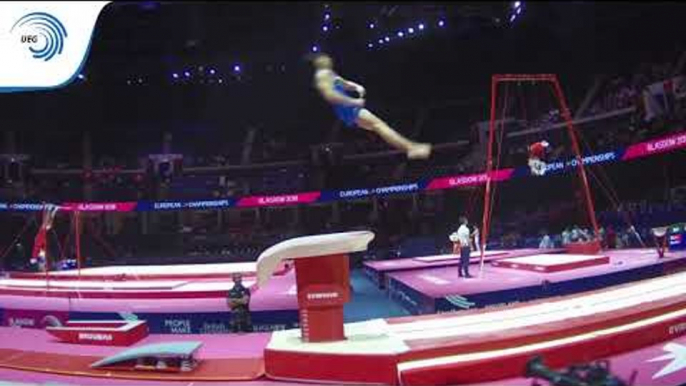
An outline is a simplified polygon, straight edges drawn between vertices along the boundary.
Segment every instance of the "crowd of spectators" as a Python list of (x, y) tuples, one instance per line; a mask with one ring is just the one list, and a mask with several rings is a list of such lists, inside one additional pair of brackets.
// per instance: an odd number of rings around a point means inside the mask
[(642, 63), (633, 74), (625, 75), (618, 75), (610, 78), (602, 88), (600, 93), (586, 113), (587, 116), (610, 112), (636, 106), (640, 106), (643, 91), (650, 85), (657, 82), (661, 82), (669, 79), (681, 72), (679, 68), (675, 68), (675, 64), (671, 62), (663, 63)]

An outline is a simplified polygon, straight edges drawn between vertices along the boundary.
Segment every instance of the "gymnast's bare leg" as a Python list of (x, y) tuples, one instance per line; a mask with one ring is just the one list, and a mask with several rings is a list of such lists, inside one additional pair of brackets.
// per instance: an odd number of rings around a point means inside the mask
[(409, 159), (424, 159), (429, 157), (431, 153), (431, 145), (414, 142), (406, 138), (393, 129), (381, 119), (365, 108), (362, 108), (355, 122), (358, 126), (366, 130), (371, 131), (377, 134), (386, 142), (397, 149), (404, 151)]

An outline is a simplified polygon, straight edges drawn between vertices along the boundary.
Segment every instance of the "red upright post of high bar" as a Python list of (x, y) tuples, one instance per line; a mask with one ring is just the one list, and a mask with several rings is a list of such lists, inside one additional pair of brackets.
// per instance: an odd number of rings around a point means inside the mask
[(558, 80), (557, 76), (553, 74), (497, 74), (492, 76), (491, 91), (491, 111), (490, 115), (486, 170), (486, 181), (484, 199), (484, 212), (482, 218), (482, 223), (483, 231), (481, 234), (481, 266), (480, 275), (482, 274), (484, 262), (484, 251), (489, 232), (490, 224), (491, 198), (490, 200), (491, 186), (491, 177), (493, 166), (492, 160), (495, 125), (496, 91), (498, 82), (519, 81), (544, 81), (553, 83), (554, 90), (561, 107), (563, 117), (570, 136), (578, 165), (577, 169), (582, 182), (588, 215), (596, 235), (599, 236), (599, 229), (595, 213), (594, 205), (576, 133), (572, 123), (571, 115)]
[(575, 153), (578, 166), (577, 169), (582, 182), (588, 214), (596, 236), (599, 237), (599, 229), (595, 214), (595, 210), (583, 161), (575, 130), (572, 123), (572, 118), (563, 93), (557, 77), (554, 77), (553, 82), (555, 92), (559, 100), (562, 110), (562, 114), (572, 142), (573, 149)]
[(81, 275), (82, 259), (81, 254), (80, 231), (80, 211), (76, 210), (74, 212), (74, 226), (76, 249), (76, 254), (78, 275), (80, 281)]
[(46, 225), (49, 218), (50, 210), (46, 204), (43, 209), (41, 223), (39, 230), (39, 232), (45, 232), (44, 253), (45, 258), (44, 259), (44, 272), (46, 283), (46, 292), (49, 292), (49, 268), (50, 264), (49, 259), (49, 251), (48, 244), (47, 229)]
[(491, 108), (489, 126), (489, 133), (486, 168), (486, 183), (484, 197), (484, 211), (482, 217), (481, 248), (480, 249), (480, 270), (479, 275), (483, 276), (483, 271), (485, 255), (485, 246), (489, 231), (490, 221), (490, 211), (491, 201), (490, 197), (491, 189), (491, 176), (493, 165), (492, 159), (495, 125), (496, 97), (496, 92), (498, 80), (498, 76), (494, 75), (492, 78), (491, 89)]

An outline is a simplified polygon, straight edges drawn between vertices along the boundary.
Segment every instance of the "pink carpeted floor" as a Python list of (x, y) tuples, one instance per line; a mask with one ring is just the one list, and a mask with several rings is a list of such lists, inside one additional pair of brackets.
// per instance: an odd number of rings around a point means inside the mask
[(618, 250), (602, 252), (610, 257), (610, 264), (576, 269), (567, 271), (548, 273), (542, 273), (505, 268), (493, 267), (487, 264), (484, 268), (483, 277), (478, 277), (479, 268), (476, 264), (471, 266), (470, 271), (476, 277), (469, 279), (459, 279), (457, 269), (445, 267), (390, 273), (389, 277), (399, 281), (431, 297), (436, 298), (458, 293), (462, 295), (491, 292), (537, 285), (540, 285), (543, 281), (558, 282), (576, 279), (584, 277), (592, 277), (646, 266), (657, 263), (679, 259), (686, 259), (686, 252), (668, 254), (666, 258), (659, 260), (655, 250), (646, 249), (642, 250)]
[[(628, 382), (635, 371), (636, 375), (635, 385), (668, 386), (680, 385), (686, 381), (686, 337), (681, 337), (670, 342), (666, 342), (610, 358), (612, 373)], [(0, 381), (33, 384), (44, 384), (48, 383), (69, 385), (90, 386), (254, 386), (280, 386), (297, 384), (292, 382), (281, 382), (264, 379), (246, 382), (164, 382), (133, 380), (123, 380), (83, 377), (66, 376), (4, 369), (0, 369)], [(476, 385), (474, 386), (526, 386), (531, 385), (532, 379), (518, 378)], [(310, 383), (306, 385), (318, 385)]]
[(201, 359), (224, 358), (262, 358), (264, 349), (270, 340), (271, 333), (256, 333), (240, 335), (232, 334), (158, 335), (150, 335), (146, 338), (129, 347), (114, 347), (91, 345), (77, 345), (60, 342), (45, 331), (36, 329), (23, 329), (3, 327), (0, 330), (0, 348), (17, 349), (23, 349), (29, 351), (70, 355), (91, 356), (108, 356), (127, 349), (148, 344), (176, 341), (201, 341), (202, 345), (196, 356)]
[[(82, 312), (114, 312), (153, 313), (172, 312), (176, 313), (197, 312), (223, 312), (227, 311), (225, 292), (220, 292), (217, 297), (207, 297), (190, 299), (186, 298), (157, 299), (153, 298), (136, 298), (134, 293), (130, 298), (116, 298), (112, 299), (104, 298), (54, 297), (32, 296), (24, 296), (0, 294), (0, 308)], [(251, 311), (292, 310), (297, 309), (297, 302), (295, 276), (294, 270), (284, 275), (273, 277), (265, 287), (254, 292), (251, 301)], [(202, 287), (204, 282), (208, 286), (217, 281), (199, 281), (193, 285), (197, 287)]]
[[(388, 273), (402, 271), (425, 269), (437, 267), (453, 266), (457, 266), (459, 262), (459, 255), (445, 255), (446, 259), (431, 261), (422, 261), (415, 258), (407, 258), (377, 261), (372, 261), (366, 262), (363, 264), (371, 270)], [(485, 256), (484, 261), (489, 261), (509, 258), (526, 256), (541, 253), (540, 249), (520, 249), (516, 250), (508, 250), (506, 254), (501, 254), (489, 256)], [(547, 253), (559, 253), (564, 251), (562, 249), (548, 250)], [(471, 258), (472, 263), (479, 262), (479, 258)]]
[[(156, 381), (131, 380), (68, 376), (6, 369), (0, 369), (0, 382), (13, 382), (24, 384), (40, 385), (51, 384), (54, 386), (62, 385), (85, 386), (282, 386), (291, 385), (295, 384), (291, 382), (286, 383), (262, 379), (254, 381), (218, 382), (200, 382), (196, 381), (192, 382), (182, 381), (183, 382), (165, 381), (164, 382)], [(313, 384), (306, 385), (317, 386)]]

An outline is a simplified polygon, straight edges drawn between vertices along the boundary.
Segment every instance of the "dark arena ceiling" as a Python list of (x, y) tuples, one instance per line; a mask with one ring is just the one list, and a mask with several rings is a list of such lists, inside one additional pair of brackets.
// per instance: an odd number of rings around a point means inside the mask
[[(0, 96), (5, 111), (0, 126), (21, 128), (24, 143), (34, 134), (45, 138), (91, 131), (96, 140), (134, 132), (141, 144), (165, 131), (218, 135), (225, 140), (240, 138), (247, 125), (259, 126), (266, 131), (306, 142), (322, 140), (335, 120), (328, 107), (319, 101), (311, 86), (311, 71), (302, 56), (315, 49), (332, 53), (342, 74), (365, 85), (369, 92), (368, 103), (393, 121), (411, 117), (417, 109), (452, 101), (465, 101), (455, 112), (455, 121), (471, 122), (485, 118), (490, 77), (494, 73), (558, 73), (572, 103), (578, 100), (596, 74), (629, 71), (647, 56), (659, 60), (662, 52), (675, 51), (683, 37), (675, 36), (686, 15), (686, 8), (676, 3), (522, 2), (523, 12), (510, 22), (514, 2), (421, 3), (219, 2), (118, 2), (108, 5), (98, 20), (88, 61), (83, 70), (84, 79), (54, 92)], [(378, 43), (388, 35), (390, 42)]]

